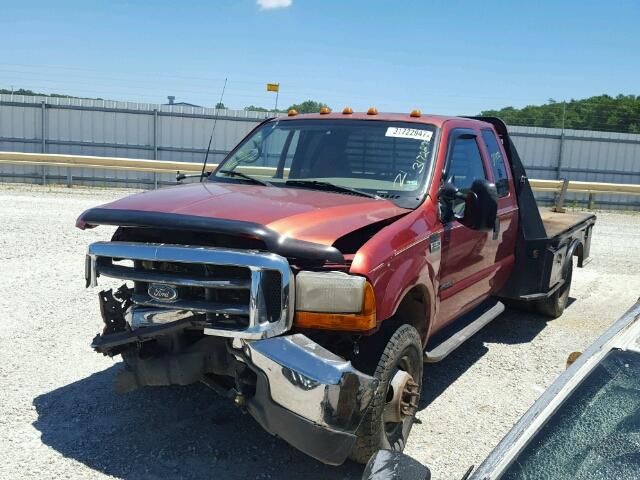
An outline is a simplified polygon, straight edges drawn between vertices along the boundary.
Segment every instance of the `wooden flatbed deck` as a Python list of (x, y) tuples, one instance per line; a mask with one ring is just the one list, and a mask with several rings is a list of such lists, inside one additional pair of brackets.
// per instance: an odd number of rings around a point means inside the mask
[(562, 213), (554, 212), (548, 209), (540, 209), (540, 214), (548, 237), (551, 238), (570, 230), (576, 225), (591, 217), (595, 215), (591, 213), (580, 213), (570, 212)]

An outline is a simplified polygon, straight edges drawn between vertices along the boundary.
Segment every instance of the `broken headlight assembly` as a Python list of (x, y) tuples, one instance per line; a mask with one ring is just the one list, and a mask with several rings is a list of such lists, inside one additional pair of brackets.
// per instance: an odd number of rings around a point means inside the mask
[(296, 310), (294, 324), (300, 328), (339, 330), (359, 332), (373, 330), (376, 326), (376, 317), (375, 294), (372, 286), (364, 277), (352, 275), (342, 272), (316, 272), (302, 271), (296, 277)]

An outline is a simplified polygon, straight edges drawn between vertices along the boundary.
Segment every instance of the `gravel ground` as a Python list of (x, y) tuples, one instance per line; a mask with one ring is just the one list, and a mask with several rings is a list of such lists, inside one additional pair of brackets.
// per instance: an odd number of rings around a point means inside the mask
[[(323, 466), (261, 430), (253, 420), (203, 386), (150, 388), (119, 396), (113, 390), (113, 379), (121, 363), (93, 353), (88, 345), (101, 326), (95, 289), (84, 289), (83, 266), (86, 244), (109, 237), (113, 229), (103, 228), (82, 232), (73, 227), (75, 219), (84, 209), (131, 193), (131, 190), (71, 189), (4, 185), (0, 187), (0, 293), (0, 449), (5, 459), (0, 464), (0, 478), (124, 478), (128, 479), (187, 478), (360, 478), (361, 466), (350, 463), (338, 468)], [(434, 479), (460, 478), (468, 466), (479, 462), (563, 369), (567, 353), (585, 348), (632, 304), (640, 294), (640, 260), (633, 254), (640, 244), (640, 214), (599, 213), (592, 245), (592, 262), (584, 269), (574, 271), (571, 305), (560, 319), (548, 322), (537, 315), (507, 312), (440, 364), (425, 366), (426, 395), (405, 452), (431, 467)]]

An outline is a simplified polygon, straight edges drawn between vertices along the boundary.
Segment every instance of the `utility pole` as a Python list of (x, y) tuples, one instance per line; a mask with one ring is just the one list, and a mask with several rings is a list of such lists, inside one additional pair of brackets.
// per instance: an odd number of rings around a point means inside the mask
[(562, 112), (561, 129), (559, 149), (559, 155), (556, 176), (557, 180), (561, 178), (562, 163), (563, 157), (564, 142), (565, 132), (565, 127), (566, 105), (566, 101), (563, 101), (562, 106)]

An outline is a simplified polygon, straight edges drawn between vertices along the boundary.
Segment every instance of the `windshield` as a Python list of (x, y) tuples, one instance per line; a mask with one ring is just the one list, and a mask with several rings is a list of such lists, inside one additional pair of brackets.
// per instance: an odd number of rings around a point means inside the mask
[(426, 179), (430, 171), (434, 148), (436, 127), (428, 124), (363, 120), (278, 120), (264, 124), (233, 151), (210, 178), (214, 181), (233, 182), (250, 182), (282, 187), (293, 188), (310, 188), (347, 194), (362, 194), (390, 199), (400, 206), (414, 209), (421, 201), (424, 195)]
[(554, 479), (559, 480), (595, 480), (640, 478), (640, 352), (614, 350), (590, 373), (519, 454), (501, 478), (512, 480)]

